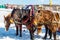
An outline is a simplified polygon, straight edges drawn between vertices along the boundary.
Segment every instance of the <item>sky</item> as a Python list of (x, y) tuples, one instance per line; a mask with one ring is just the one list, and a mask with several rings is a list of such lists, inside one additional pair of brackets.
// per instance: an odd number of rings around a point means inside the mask
[[(1, 4), (16, 4), (21, 5), (25, 5), (34, 4), (32, 5), (41, 4), (49, 4), (49, 0), (1, 0), (0, 3)], [(60, 5), (60, 0), (52, 0), (52, 4), (56, 4)]]

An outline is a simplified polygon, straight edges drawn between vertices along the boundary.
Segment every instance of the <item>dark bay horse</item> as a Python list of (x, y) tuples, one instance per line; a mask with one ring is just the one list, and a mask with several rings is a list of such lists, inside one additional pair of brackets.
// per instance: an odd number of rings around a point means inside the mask
[[(26, 26), (30, 33), (30, 36), (31, 40), (35, 40), (33, 39), (34, 37), (34, 32), (36, 29), (36, 28), (33, 23), (34, 21), (33, 22), (34, 17), (32, 16), (30, 20), (30, 9), (21, 9), (15, 8), (17, 9), (13, 9), (11, 16), (12, 17), (13, 17), (14, 22), (18, 27), (17, 28), (20, 28), (20, 36), (22, 36), (22, 26), (23, 24), (26, 25)], [(20, 25), (20, 26), (19, 27), (19, 25)], [(19, 29), (17, 29), (17, 30), (18, 30)]]

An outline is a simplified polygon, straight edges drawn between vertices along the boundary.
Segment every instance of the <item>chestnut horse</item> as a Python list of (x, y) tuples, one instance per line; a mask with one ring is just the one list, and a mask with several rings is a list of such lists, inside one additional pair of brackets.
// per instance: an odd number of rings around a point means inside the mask
[[(47, 12), (50, 12), (46, 10), (46, 12), (44, 12), (45, 10), (41, 10), (39, 9), (37, 10), (37, 12), (35, 13), (34, 23), (39, 28), (38, 35), (41, 30), (43, 24), (44, 25), (46, 30), (46, 33), (45, 33), (44, 39), (46, 38), (47, 35), (47, 31), (49, 31), (49, 34), (51, 39), (51, 32), (50, 29), (48, 29), (47, 24), (43, 23), (45, 20), (43, 17), (39, 17), (42, 16), (40, 13), (47, 13)], [(40, 19), (42, 20), (40, 21)], [(42, 22), (41, 22), (42, 21)]]
[(38, 20), (37, 24), (44, 25), (45, 25), (46, 31), (44, 39), (45, 38), (47, 37), (47, 32), (49, 29), (51, 33), (49, 33), (51, 38), (53, 32), (54, 40), (56, 40), (56, 34), (57, 28), (60, 28), (58, 26), (59, 22), (58, 24), (59, 20), (59, 14), (57, 13), (54, 14), (54, 13), (48, 10), (38, 10), (38, 12), (36, 12), (36, 16), (37, 14), (36, 18), (38, 15)]

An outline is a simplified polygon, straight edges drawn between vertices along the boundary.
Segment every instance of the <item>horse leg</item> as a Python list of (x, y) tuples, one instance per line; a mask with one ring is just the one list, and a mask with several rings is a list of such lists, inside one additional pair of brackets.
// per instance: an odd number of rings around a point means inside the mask
[(20, 24), (20, 37), (22, 37), (22, 24)]
[(45, 27), (45, 31), (46, 29), (45, 35), (43, 39), (46, 39), (48, 31), (48, 28), (46, 24)]
[(50, 40), (52, 36), (52, 32), (49, 28), (49, 34), (50, 38), (49, 38)]
[(54, 40), (56, 40), (56, 32), (53, 32), (53, 34)]
[(29, 29), (30, 35), (30, 39), (33, 40), (34, 40), (34, 34), (31, 29), (30, 31)]
[(16, 24), (16, 37), (18, 34), (18, 26)]
[(30, 31), (29, 29), (30, 35), (30, 39), (33, 40), (34, 40), (34, 31), (36, 30), (31, 23), (30, 27)]
[(34, 32), (35, 32), (37, 28), (33, 25), (32, 27), (33, 29), (32, 28), (34, 34)]

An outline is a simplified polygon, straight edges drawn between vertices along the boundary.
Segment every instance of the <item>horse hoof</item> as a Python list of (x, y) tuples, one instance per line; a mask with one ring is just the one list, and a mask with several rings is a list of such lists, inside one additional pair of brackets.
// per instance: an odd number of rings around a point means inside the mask
[(22, 35), (19, 36), (22, 37)]
[(46, 39), (46, 37), (42, 38), (45, 39)]
[(23, 30), (24, 32), (26, 31), (24, 30)]
[(18, 34), (15, 35), (18, 36)]
[(33, 40), (35, 39), (30, 39)]
[(52, 37), (48, 38), (51, 39), (51, 38)]

